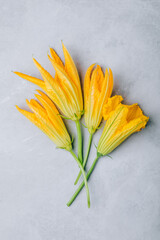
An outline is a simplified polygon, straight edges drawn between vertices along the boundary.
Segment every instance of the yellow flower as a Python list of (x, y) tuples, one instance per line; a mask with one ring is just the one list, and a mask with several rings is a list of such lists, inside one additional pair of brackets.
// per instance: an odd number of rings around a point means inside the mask
[(93, 68), (95, 64), (92, 64), (88, 69), (85, 76), (84, 85), (84, 93), (85, 115), (84, 113), (85, 121), (86, 125), (90, 134), (94, 133), (98, 127), (102, 119), (102, 111), (104, 103), (106, 103), (112, 92), (113, 86), (113, 77), (111, 69), (109, 69), (109, 74), (107, 69), (106, 68), (105, 77), (100, 66), (98, 65), (93, 71)]
[(64, 45), (62, 43), (63, 49), (63, 51), (65, 59), (65, 64), (63, 64), (63, 63), (59, 57), (53, 49), (50, 49), (51, 57), (48, 55), (49, 59), (51, 62), (56, 72), (54, 79), (33, 57), (33, 60), (35, 64), (39, 70), (42, 76), (44, 81), (41, 80), (37, 78), (18, 72), (14, 72), (14, 73), (23, 78), (34, 83), (43, 89), (52, 100), (67, 118), (69, 118), (72, 120), (76, 120), (80, 119), (82, 114), (83, 114), (83, 103), (81, 87), (80, 81), (77, 69), (69, 53)]
[[(149, 118), (142, 113), (142, 111), (138, 105), (139, 104), (127, 105), (126, 105), (119, 103), (123, 99), (119, 96), (116, 96), (108, 100), (108, 102), (105, 107), (104, 105), (103, 115), (104, 119), (108, 119), (105, 126), (98, 144), (97, 151), (99, 153), (103, 155), (107, 155), (111, 152), (128, 137), (135, 132), (139, 131), (146, 126), (147, 122)], [(111, 113), (109, 115), (106, 109), (110, 109)]]
[(21, 113), (25, 116), (33, 123), (45, 133), (57, 146), (57, 147), (65, 149), (69, 151), (71, 151), (72, 147), (71, 140), (63, 121), (59, 114), (59, 113), (52, 101), (43, 93), (43, 92), (39, 91), (37, 92), (41, 95), (35, 94), (35, 95), (41, 104), (39, 104), (37, 100), (31, 99), (30, 103), (27, 99), (26, 101), (28, 105), (33, 112), (29, 112), (25, 110), (21, 109), (17, 106), (16, 106), (20, 113)]

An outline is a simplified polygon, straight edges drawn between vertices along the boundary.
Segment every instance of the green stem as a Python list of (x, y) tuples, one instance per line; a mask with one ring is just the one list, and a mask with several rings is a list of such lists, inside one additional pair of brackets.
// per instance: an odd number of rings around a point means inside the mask
[[(67, 206), (70, 206), (73, 202), (84, 186), (85, 184), (85, 182), (83, 181), (78, 188), (69, 201), (68, 200)], [(102, 155), (98, 153), (97, 152), (97, 156), (94, 161), (86, 176), (87, 180), (88, 180), (96, 164), (98, 160)]]
[[(93, 134), (90, 134), (89, 138), (88, 143), (87, 151), (83, 162), (83, 168), (85, 168), (87, 161), (90, 150), (92, 140)], [(81, 170), (80, 170), (75, 182), (74, 185), (76, 185), (79, 180), (79, 179), (81, 175)]]
[(84, 178), (84, 184), (86, 188), (87, 199), (88, 207), (89, 209), (90, 207), (90, 199), (89, 190), (88, 186), (87, 179), (85, 172), (81, 163), (77, 157), (72, 150), (70, 152), (77, 162), (79, 167), (80, 168)]
[(78, 138), (78, 158), (82, 164), (83, 161), (82, 152), (82, 136), (81, 132), (80, 121), (78, 120), (75, 121), (76, 125)]

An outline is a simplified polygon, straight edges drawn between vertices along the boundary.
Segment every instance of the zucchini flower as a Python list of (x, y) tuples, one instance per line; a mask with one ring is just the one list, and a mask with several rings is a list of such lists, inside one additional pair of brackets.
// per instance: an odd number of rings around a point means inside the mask
[(18, 72), (13, 72), (23, 78), (37, 85), (44, 90), (65, 116), (67, 118), (75, 121), (77, 129), (78, 135), (78, 157), (82, 163), (82, 141), (81, 130), (79, 120), (83, 114), (83, 102), (81, 86), (79, 75), (76, 67), (73, 60), (70, 55), (63, 43), (62, 42), (64, 56), (65, 60), (65, 65), (55, 51), (52, 49), (50, 49), (51, 57), (48, 54), (48, 57), (52, 64), (56, 72), (54, 79), (50, 73), (45, 70), (37, 61), (37, 60), (33, 58), (33, 61), (40, 72), (43, 79), (43, 82), (41, 79), (37, 78)]
[(99, 126), (102, 120), (102, 110), (105, 103), (106, 103), (108, 99), (111, 95), (113, 87), (113, 75), (111, 69), (109, 69), (109, 74), (107, 69), (106, 68), (105, 77), (100, 66), (99, 65), (93, 70), (94, 65), (93, 63), (88, 69), (85, 76), (84, 85), (84, 103), (85, 107), (84, 108), (85, 112), (84, 116), (86, 125), (90, 134), (93, 134)]
[(88, 206), (90, 206), (90, 202), (89, 191), (86, 176), (82, 165), (80, 161), (76, 156), (72, 150), (72, 142), (67, 130), (61, 117), (57, 109), (52, 101), (42, 92), (38, 90), (37, 90), (40, 95), (36, 94), (35, 95), (39, 102), (33, 99), (30, 100), (30, 103), (27, 99), (26, 101), (29, 107), (32, 111), (33, 112), (29, 112), (25, 110), (21, 109), (17, 106), (16, 106), (19, 112), (21, 113), (26, 117), (33, 123), (41, 130), (55, 143), (58, 148), (61, 148), (66, 150), (70, 152), (75, 159), (78, 164), (79, 168), (80, 168), (84, 178), (86, 189), (87, 196)]
[[(106, 121), (107, 119), (107, 121), (98, 144), (97, 151), (98, 153), (102, 155), (106, 155), (113, 151), (113, 150), (118, 146), (127, 138), (132, 134), (139, 131), (145, 127), (147, 123), (149, 118), (143, 114), (142, 110), (141, 109), (137, 104), (130, 105), (126, 105), (119, 103), (116, 108), (115, 100), (118, 98), (118, 101), (120, 96), (116, 96), (112, 98), (111, 98), (108, 104), (104, 107), (103, 116)], [(110, 114), (107, 113), (110, 108)]]
[[(105, 77), (102, 70), (100, 66), (98, 65), (93, 71), (93, 68), (95, 64), (92, 64), (88, 69), (85, 76), (84, 83), (84, 115), (86, 127), (87, 127), (90, 135), (89, 136), (88, 145), (85, 157), (83, 163), (83, 168), (86, 165), (91, 145), (92, 139), (94, 133), (98, 128), (102, 120), (102, 110), (104, 105), (108, 100), (112, 93), (113, 85), (113, 75), (111, 69), (105, 71)], [(79, 179), (81, 174), (80, 172), (79, 172), (78, 176), (75, 182), (76, 185)]]
[[(120, 96), (114, 96), (108, 100), (108, 103), (104, 106), (103, 111), (103, 116), (106, 121), (107, 119), (107, 121), (101, 136), (97, 147), (97, 156), (87, 174), (87, 179), (89, 178), (98, 160), (101, 156), (107, 155), (110, 153), (132, 134), (141, 130), (145, 127), (149, 119), (149, 117), (145, 116), (142, 111), (138, 104), (128, 105), (126, 105), (119, 103), (124, 99)], [(75, 193), (67, 204), (69, 206), (70, 206), (79, 193), (83, 187), (84, 186), (84, 182), (83, 181)]]
[(40, 95), (36, 94), (35, 95), (41, 104), (39, 104), (37, 100), (31, 99), (30, 102), (26, 99), (27, 104), (29, 107), (33, 112), (31, 112), (21, 109), (17, 106), (16, 106), (19, 112), (21, 113), (26, 117), (39, 128), (55, 143), (58, 148), (66, 149), (66, 150), (70, 151), (72, 148), (72, 144), (71, 139), (66, 128), (62, 119), (58, 111), (53, 103), (43, 92), (39, 91), (38, 91)]

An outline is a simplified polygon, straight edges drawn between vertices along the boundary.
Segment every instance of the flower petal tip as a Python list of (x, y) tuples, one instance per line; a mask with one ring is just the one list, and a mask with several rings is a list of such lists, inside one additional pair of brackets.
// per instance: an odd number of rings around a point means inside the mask
[(15, 105), (16, 108), (21, 114), (23, 110), (17, 105)]
[(41, 91), (42, 90), (37, 89), (36, 88), (36, 93), (37, 91), (40, 95), (44, 93)]
[(30, 103), (30, 102), (27, 98), (26, 101), (27, 105), (31, 104)]

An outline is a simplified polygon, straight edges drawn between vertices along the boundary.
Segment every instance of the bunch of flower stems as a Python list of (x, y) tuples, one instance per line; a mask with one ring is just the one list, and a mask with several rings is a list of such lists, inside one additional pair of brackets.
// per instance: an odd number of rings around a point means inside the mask
[[(85, 169), (89, 155), (92, 141), (93, 135), (93, 133), (90, 133), (89, 136), (87, 148), (84, 159), (83, 158), (83, 143), (81, 130), (80, 121), (78, 120), (77, 119), (76, 124), (78, 140), (78, 158), (81, 163), (82, 168), (85, 170)], [(85, 180), (83, 180), (71, 198), (67, 203), (67, 206), (70, 206), (76, 198), (80, 192), (83, 188), (85, 184)], [(86, 174), (86, 179), (88, 180), (98, 160), (102, 155), (103, 154), (97, 153), (97, 155), (90, 168)], [(78, 182), (81, 176), (82, 172), (81, 168), (76, 179), (74, 183), (75, 186)], [(71, 151), (72, 156), (76, 159), (77, 158), (73, 151)], [(90, 207), (90, 200), (88, 202), (88, 207)], [(89, 191), (88, 189), (87, 195), (89, 196)], [(90, 197), (88, 198), (90, 199)]]

